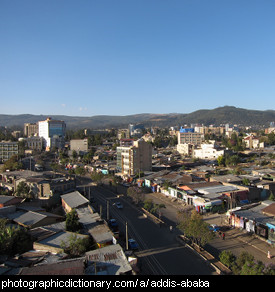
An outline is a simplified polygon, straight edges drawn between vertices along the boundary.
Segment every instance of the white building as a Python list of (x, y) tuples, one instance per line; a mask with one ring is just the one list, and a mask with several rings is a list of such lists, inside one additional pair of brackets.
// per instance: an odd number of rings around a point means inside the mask
[(224, 155), (224, 150), (219, 150), (216, 145), (214, 140), (211, 140), (210, 143), (207, 143), (201, 144), (201, 148), (193, 150), (193, 156), (197, 158), (204, 159), (217, 159), (219, 156)]
[(48, 118), (44, 121), (39, 121), (38, 124), (38, 129), (39, 137), (42, 137), (44, 142), (44, 147), (48, 150), (52, 148), (53, 147), (62, 148), (64, 147), (65, 139), (65, 135), (66, 125), (64, 121), (57, 120), (53, 120), (50, 118)]

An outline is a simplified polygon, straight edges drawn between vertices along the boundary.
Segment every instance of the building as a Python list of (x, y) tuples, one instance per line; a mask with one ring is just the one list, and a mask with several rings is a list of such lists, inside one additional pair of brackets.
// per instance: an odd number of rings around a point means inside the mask
[(12, 156), (17, 155), (18, 155), (19, 151), (19, 149), (18, 142), (17, 142), (4, 141), (0, 142), (0, 161), (3, 162), (4, 162), (10, 159)]
[(66, 213), (70, 212), (72, 209), (76, 209), (86, 207), (89, 205), (89, 200), (87, 199), (83, 196), (77, 191), (72, 191), (74, 192), (71, 192), (61, 196), (62, 204), (63, 207)]
[(260, 140), (252, 135), (250, 135), (246, 136), (243, 140), (243, 141), (245, 144), (246, 148), (252, 149), (259, 148), (264, 148), (264, 142), (260, 142)]
[(188, 156), (193, 156), (194, 145), (192, 144), (186, 143), (184, 144), (177, 144), (177, 151), (181, 154), (187, 155)]
[(146, 142), (142, 139), (136, 141), (132, 141), (128, 146), (123, 146), (117, 147), (117, 170), (122, 173), (130, 176), (140, 172), (141, 171), (152, 171), (152, 145)]
[(203, 134), (194, 132), (194, 128), (181, 128), (179, 132), (178, 133), (178, 144), (192, 144), (196, 146), (200, 146), (202, 142), (203, 138)]
[(221, 149), (217, 148), (217, 147), (214, 140), (211, 140), (210, 143), (205, 143), (201, 144), (201, 148), (193, 150), (193, 156), (197, 158), (204, 159), (217, 159), (219, 156), (224, 155), (224, 149)]
[(37, 151), (41, 151), (43, 147), (43, 139), (42, 137), (34, 136), (30, 136), (32, 137), (25, 138), (25, 142), (28, 149), (37, 150)]
[(37, 136), (38, 134), (38, 124), (36, 123), (25, 123), (24, 126), (24, 136), (29, 137), (33, 136)]
[(88, 139), (86, 138), (84, 139), (76, 139), (70, 140), (70, 149), (71, 151), (75, 151), (79, 154), (80, 153), (87, 153), (88, 151)]
[(44, 121), (39, 121), (38, 124), (38, 128), (39, 136), (43, 137), (44, 143), (44, 147), (47, 149), (45, 150), (49, 150), (53, 147), (59, 148), (63, 148), (65, 144), (65, 135), (66, 125), (64, 121), (58, 120), (53, 120), (50, 118), (48, 118)]

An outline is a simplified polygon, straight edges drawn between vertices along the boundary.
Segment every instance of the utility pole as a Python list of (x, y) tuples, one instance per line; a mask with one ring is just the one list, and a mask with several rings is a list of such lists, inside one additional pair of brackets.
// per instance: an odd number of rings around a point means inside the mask
[(102, 220), (102, 205), (100, 205), (100, 217)]
[(109, 221), (109, 200), (107, 200), (107, 221)]
[(126, 220), (126, 250), (128, 250), (128, 224)]

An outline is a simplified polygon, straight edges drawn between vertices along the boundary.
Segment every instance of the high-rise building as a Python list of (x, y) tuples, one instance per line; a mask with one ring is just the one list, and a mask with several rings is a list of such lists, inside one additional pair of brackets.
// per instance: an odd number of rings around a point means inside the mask
[(128, 176), (134, 175), (142, 171), (152, 171), (152, 145), (146, 142), (142, 138), (136, 141), (132, 141), (132, 145), (123, 146), (117, 147), (117, 170), (123, 174), (130, 175)]
[(63, 148), (65, 143), (65, 135), (66, 125), (64, 121), (58, 120), (53, 120), (50, 118), (48, 118), (44, 121), (39, 121), (38, 124), (38, 128), (39, 136), (44, 138), (44, 147), (45, 147), (47, 151), (53, 147), (59, 148)]
[(27, 137), (36, 136), (38, 133), (38, 124), (36, 123), (25, 123), (24, 126), (24, 135)]

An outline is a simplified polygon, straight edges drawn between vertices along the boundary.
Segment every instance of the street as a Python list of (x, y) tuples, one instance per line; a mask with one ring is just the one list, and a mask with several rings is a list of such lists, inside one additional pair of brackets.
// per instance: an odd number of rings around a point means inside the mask
[[(125, 249), (125, 239), (126, 223), (127, 221), (128, 238), (134, 238), (137, 242), (139, 246), (139, 250), (134, 254), (137, 256), (140, 267), (140, 273), (144, 275), (212, 275), (216, 274), (215, 270), (211, 267), (204, 260), (191, 250), (177, 241), (178, 230), (174, 229), (171, 233), (169, 226), (165, 225), (161, 227), (150, 219), (145, 217), (141, 211), (123, 197), (118, 198), (116, 194), (102, 187), (90, 187), (90, 195), (95, 199), (93, 204), (99, 213), (101, 209), (104, 218), (115, 218), (119, 223), (120, 230), (122, 231), (119, 242)], [(122, 202), (124, 208), (118, 209), (114, 203), (118, 201)]]

